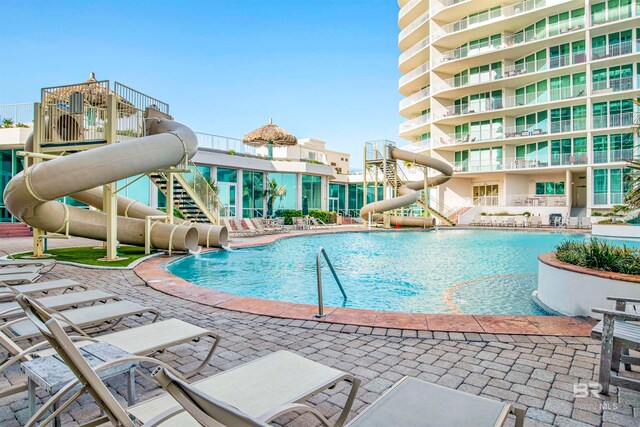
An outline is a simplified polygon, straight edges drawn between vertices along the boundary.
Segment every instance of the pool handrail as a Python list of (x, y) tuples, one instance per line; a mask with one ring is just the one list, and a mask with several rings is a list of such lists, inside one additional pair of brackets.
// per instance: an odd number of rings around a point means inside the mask
[(321, 246), (318, 251), (316, 259), (317, 280), (318, 294), (318, 314), (315, 315), (316, 318), (321, 318), (325, 316), (323, 309), (323, 294), (321, 264), (321, 255), (323, 255), (325, 259), (342, 294), (345, 301), (348, 299), (343, 287), (331, 262), (325, 249)]

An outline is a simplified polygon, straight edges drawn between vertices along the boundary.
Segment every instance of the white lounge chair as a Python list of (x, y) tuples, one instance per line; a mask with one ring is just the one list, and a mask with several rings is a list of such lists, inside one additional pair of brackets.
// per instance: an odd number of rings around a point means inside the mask
[[(99, 302), (103, 302), (120, 300), (121, 298), (115, 295), (99, 290), (86, 290), (88, 291), (63, 294), (38, 298), (39, 303), (48, 308), (58, 310), (86, 305), (91, 305)], [(5, 319), (15, 317), (23, 314), (21, 309), (17, 302), (12, 301), (8, 302), (0, 302), (0, 318)], [(20, 293), (14, 291), (14, 297)]]
[(576, 217), (569, 217), (568, 221), (566, 225), (567, 228), (572, 228), (574, 229), (579, 228), (579, 219)]
[(582, 217), (578, 219), (579, 224), (579, 228), (591, 229), (591, 218), (589, 217)]
[[(193, 387), (205, 395), (219, 400), (252, 418), (258, 419), (264, 424), (277, 417), (292, 412), (306, 412), (312, 414), (325, 425), (330, 425), (327, 419), (316, 409), (306, 403), (307, 399), (344, 381), (350, 382), (352, 386), (343, 409), (334, 425), (341, 426), (347, 418), (361, 381), (348, 374), (286, 351), (279, 351), (253, 361), (194, 383)], [(178, 379), (186, 383), (180, 374), (167, 365), (157, 360), (139, 356), (120, 359), (92, 368), (75, 346), (60, 322), (27, 297), (19, 296), (18, 301), (29, 318), (51, 345), (77, 378), (59, 391), (26, 423), (27, 427), (36, 425), (41, 418), (65, 396), (69, 394), (80, 384), (93, 398), (104, 414), (99, 419), (90, 421), (92, 426), (107, 422), (124, 427), (133, 427), (137, 424), (148, 425), (158, 425), (162, 422), (177, 426), (204, 425), (208, 427), (219, 426), (217, 422), (195, 419), (167, 393), (125, 409), (115, 399), (98, 375), (100, 371), (119, 363), (135, 361), (147, 362), (165, 369)], [(39, 424), (45, 425), (78, 398), (83, 393), (73, 393), (69, 399), (61, 403), (59, 407)], [(222, 423), (231, 426), (248, 426), (254, 424), (232, 423), (233, 419), (226, 419)]]
[(0, 282), (0, 300), (13, 299), (15, 295), (15, 290), (19, 293), (30, 295), (41, 293), (45, 294), (45, 295), (52, 291), (58, 291), (60, 290), (64, 292), (78, 288), (86, 290), (86, 286), (75, 281), (67, 279), (59, 279), (50, 281), (11, 286), (1, 281)]

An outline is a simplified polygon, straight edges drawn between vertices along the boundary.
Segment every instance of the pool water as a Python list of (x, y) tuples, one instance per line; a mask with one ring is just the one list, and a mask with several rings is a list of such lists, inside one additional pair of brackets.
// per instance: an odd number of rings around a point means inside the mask
[(320, 245), (325, 248), (348, 295), (348, 300), (344, 302), (329, 269), (323, 261), (324, 305), (390, 311), (433, 313), (545, 315), (532, 301), (530, 296), (537, 286), (537, 255), (554, 249), (556, 244), (565, 239), (588, 239), (588, 235), (541, 232), (527, 232), (492, 230), (447, 230), (439, 231), (348, 233), (313, 235), (283, 239), (269, 245), (226, 251), (217, 251), (185, 258), (171, 264), (168, 268), (172, 273), (198, 285), (242, 296), (297, 303), (317, 304), (316, 255)]

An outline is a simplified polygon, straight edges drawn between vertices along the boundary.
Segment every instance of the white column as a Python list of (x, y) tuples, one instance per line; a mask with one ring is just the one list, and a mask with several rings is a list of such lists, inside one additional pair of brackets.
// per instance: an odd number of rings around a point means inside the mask
[(302, 209), (302, 174), (297, 172), (296, 177), (296, 207), (297, 211)]
[(243, 169), (237, 169), (236, 188), (236, 218), (243, 218), (243, 197), (242, 199), (243, 191)]
[[(570, 169), (566, 169), (565, 178), (565, 189), (566, 205), (571, 207), (572, 203), (573, 184), (572, 181), (572, 173)], [(568, 213), (570, 214), (570, 210)]]

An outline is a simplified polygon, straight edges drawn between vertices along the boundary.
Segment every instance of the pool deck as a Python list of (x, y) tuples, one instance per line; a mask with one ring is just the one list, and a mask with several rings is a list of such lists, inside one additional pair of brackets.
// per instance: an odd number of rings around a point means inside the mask
[[(488, 315), (446, 314), (427, 314), (383, 311), (335, 307), (324, 307), (325, 316), (321, 318), (314, 317), (318, 312), (318, 305), (299, 304), (238, 296), (193, 284), (169, 272), (167, 266), (175, 257), (160, 256), (144, 262), (133, 269), (137, 275), (151, 287), (161, 292), (183, 299), (219, 308), (253, 314), (281, 318), (378, 328), (388, 328), (401, 330), (523, 335), (588, 336), (595, 322), (591, 319), (553, 316)], [(303, 235), (370, 231), (362, 226), (342, 226), (334, 228), (311, 230), (302, 232), (298, 231), (247, 238), (233, 237), (232, 248), (242, 248), (270, 244), (280, 239)], [(373, 229), (380, 232), (388, 232), (387, 230)]]
[[(496, 400), (509, 402), (526, 411), (525, 426), (530, 427), (568, 426), (581, 427), (595, 426), (618, 427), (640, 426), (640, 393), (613, 386), (610, 396), (576, 397), (575, 384), (591, 384), (597, 379), (600, 343), (592, 338), (577, 336), (553, 336), (447, 332), (372, 327), (274, 317), (233, 311), (174, 297), (151, 288), (131, 270), (99, 270), (59, 264), (41, 280), (49, 280), (66, 278), (85, 283), (89, 288), (110, 292), (128, 300), (157, 308), (161, 313), (161, 319), (177, 318), (219, 333), (223, 340), (210, 362), (192, 381), (233, 368), (279, 350), (287, 350), (328, 366), (348, 372), (363, 380), (349, 418), (361, 412), (404, 376), (410, 376), (446, 387)], [(212, 340), (206, 338), (198, 342), (179, 345), (153, 356), (182, 372), (194, 369), (206, 355)], [(24, 425), (29, 417), (26, 392), (0, 399), (0, 427), (18, 427)], [(334, 423), (347, 397), (348, 387), (340, 385), (310, 398), (312, 404)], [(87, 422), (99, 414), (99, 408), (89, 396), (84, 396), (62, 413), (62, 426), (71, 427)], [(320, 425), (310, 413), (281, 416), (275, 425), (295, 427), (312, 427)], [(0, 239), (0, 250), (15, 252), (30, 250), (31, 238)], [(23, 381), (24, 375), (17, 365), (0, 374), (0, 389)], [(136, 389), (140, 402), (155, 396), (162, 390), (137, 376)], [(110, 390), (122, 404), (126, 402), (127, 384), (123, 376), (106, 381)], [(49, 247), (78, 246), (97, 246), (98, 242), (74, 238), (68, 240), (51, 240)], [(122, 330), (148, 323), (151, 318), (128, 318), (113, 329)], [(40, 390), (37, 394), (38, 406), (49, 396)], [(512, 417), (506, 426), (514, 426)], [(640, 372), (631, 373), (640, 378)]]

